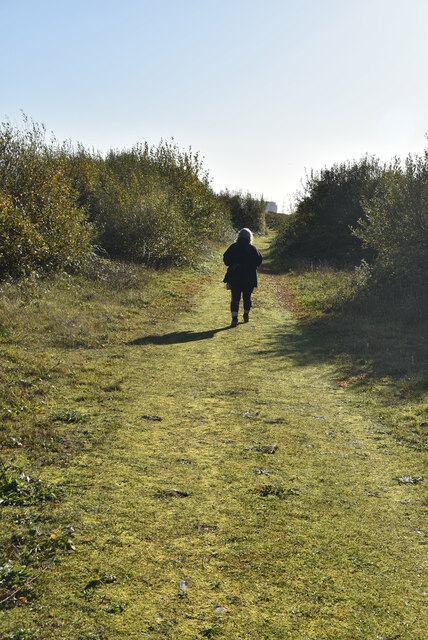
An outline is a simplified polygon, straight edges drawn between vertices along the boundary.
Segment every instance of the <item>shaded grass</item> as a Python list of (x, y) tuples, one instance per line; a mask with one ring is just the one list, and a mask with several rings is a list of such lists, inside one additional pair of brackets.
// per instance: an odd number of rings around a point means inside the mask
[(334, 362), (337, 376), (333, 383), (358, 394), (360, 403), (375, 411), (381, 423), (402, 442), (419, 450), (428, 446), (428, 317), (415, 307), (415, 301), (411, 291), (397, 302), (392, 292), (364, 292), (358, 288), (358, 273), (322, 267), (284, 274), (280, 279), (285, 302), (299, 320), (299, 332), (290, 337), (279, 334), (271, 337), (274, 352), (290, 355), (299, 364), (322, 362)]

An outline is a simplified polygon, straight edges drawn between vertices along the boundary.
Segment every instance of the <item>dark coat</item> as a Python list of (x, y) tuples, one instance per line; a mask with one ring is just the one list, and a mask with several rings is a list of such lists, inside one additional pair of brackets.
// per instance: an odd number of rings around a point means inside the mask
[(240, 239), (228, 247), (223, 256), (223, 260), (228, 269), (223, 281), (233, 286), (239, 286), (243, 288), (257, 287), (257, 267), (262, 263), (262, 257), (257, 248), (245, 239)]

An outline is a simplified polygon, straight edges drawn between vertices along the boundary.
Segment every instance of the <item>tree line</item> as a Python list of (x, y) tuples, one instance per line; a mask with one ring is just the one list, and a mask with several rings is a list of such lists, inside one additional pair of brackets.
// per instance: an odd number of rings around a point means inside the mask
[(162, 141), (156, 146), (137, 144), (128, 150), (111, 150), (105, 155), (86, 149), (83, 145), (59, 144), (54, 137), (49, 138), (44, 127), (24, 117), (25, 127), (19, 128), (3, 122), (0, 128), (0, 278), (24, 275), (32, 271), (47, 271), (57, 269), (79, 270), (93, 252), (110, 258), (138, 262), (155, 267), (194, 262), (207, 241), (222, 238), (232, 227), (237, 228), (245, 224), (260, 232), (264, 227), (264, 202), (250, 194), (224, 192), (216, 195), (211, 186), (209, 174), (197, 152), (181, 149), (173, 142)]
[[(137, 144), (128, 150), (111, 150), (103, 155), (78, 144), (58, 143), (54, 137), (49, 138), (44, 127), (24, 117), (24, 127), (19, 128), (3, 122), (0, 126), (0, 278), (20, 276), (35, 270), (44, 272), (56, 269), (79, 270), (88, 258), (95, 253), (114, 259), (139, 262), (154, 267), (196, 262), (203, 247), (212, 240), (224, 238), (231, 229), (246, 226), (258, 232), (265, 228), (265, 202), (248, 193), (214, 192), (209, 174), (197, 152), (181, 149), (173, 142), (162, 141), (157, 145)], [(411, 155), (403, 162), (395, 159), (387, 163), (369, 155), (357, 161), (342, 162), (307, 175), (302, 190), (297, 196), (294, 212), (287, 216), (268, 214), (268, 223), (279, 229), (274, 250), (288, 269), (297, 265), (326, 263), (339, 268), (357, 267), (359, 280), (366, 286), (387, 283), (404, 289), (410, 284), (422, 295), (427, 286), (428, 242), (428, 152), (427, 148), (421, 156)]]

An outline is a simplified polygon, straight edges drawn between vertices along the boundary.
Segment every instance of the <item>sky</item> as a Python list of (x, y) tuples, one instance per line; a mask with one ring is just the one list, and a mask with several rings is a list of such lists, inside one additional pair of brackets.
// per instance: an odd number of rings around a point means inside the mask
[(104, 152), (110, 148), (123, 149), (146, 140), (150, 145), (172, 137), (180, 147), (200, 151), (215, 190), (242, 190), (277, 202), (279, 210), (288, 211), (307, 171), (372, 154), (384, 160), (422, 152), (427, 145), (428, 119), (428, 0), (36, 0), (0, 0), (0, 119), (23, 127), (21, 112), (45, 126), (61, 141), (67, 139)]

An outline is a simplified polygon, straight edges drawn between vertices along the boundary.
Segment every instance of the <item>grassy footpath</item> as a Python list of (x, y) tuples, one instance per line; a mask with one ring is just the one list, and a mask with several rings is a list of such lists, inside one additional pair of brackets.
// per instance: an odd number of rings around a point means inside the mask
[[(64, 301), (75, 295), (75, 308), (55, 325), (68, 327), (58, 344), (58, 332), (49, 334), (48, 292), (39, 303), (44, 344), (35, 343), (36, 327), (25, 330), (25, 322), (13, 308), (8, 310), (18, 324), (13, 335), (3, 332), (2, 349), (8, 356), (8, 419), (2, 443), (3, 460), (9, 456), (9, 504), (3, 504), (2, 539), (14, 559), (31, 546), (27, 539), (32, 536), (42, 546), (39, 572), (15, 581), (24, 586), (0, 617), (0, 638), (104, 640), (148, 638), (193, 639), (199, 638), (316, 640), (321, 639), (423, 640), (428, 633), (425, 611), (427, 534), (422, 529), (427, 506), (426, 481), (411, 483), (426, 474), (426, 452), (401, 445), (379, 422), (371, 405), (338, 378), (337, 363), (321, 357), (315, 336), (304, 332), (287, 308), (286, 276), (262, 273), (250, 323), (229, 330), (228, 296), (221, 284), (222, 267), (206, 273), (146, 274), (138, 287), (118, 288), (115, 303), (94, 289), (91, 300), (84, 300), (85, 291), (65, 290)], [(13, 403), (16, 358), (28, 401), (23, 409)], [(43, 480), (38, 484), (19, 479), (18, 466)], [(93, 326), (93, 318), (98, 318), (98, 333)], [(21, 344), (16, 340), (22, 322)]]

